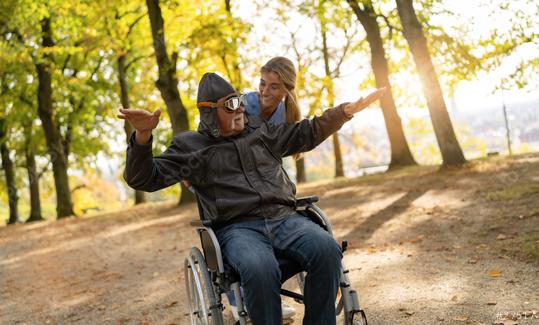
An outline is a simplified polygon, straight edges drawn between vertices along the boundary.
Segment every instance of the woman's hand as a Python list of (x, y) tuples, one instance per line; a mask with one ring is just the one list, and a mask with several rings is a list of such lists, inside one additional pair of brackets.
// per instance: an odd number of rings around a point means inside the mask
[(361, 97), (360, 99), (355, 102), (349, 103), (344, 107), (344, 112), (348, 117), (352, 117), (355, 113), (359, 112), (383, 96), (387, 88), (383, 87), (378, 89), (377, 89), (365, 97)]
[(117, 117), (128, 121), (136, 131), (136, 142), (139, 144), (147, 144), (151, 136), (152, 130), (155, 129), (159, 121), (161, 110), (159, 109), (152, 113), (145, 110), (135, 109), (130, 109), (120, 108)]

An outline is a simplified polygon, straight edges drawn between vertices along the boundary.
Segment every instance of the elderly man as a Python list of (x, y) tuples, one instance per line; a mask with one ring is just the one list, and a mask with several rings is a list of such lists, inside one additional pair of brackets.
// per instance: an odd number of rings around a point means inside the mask
[(248, 311), (254, 325), (281, 324), (280, 280), (281, 276), (277, 256), (295, 260), (307, 273), (304, 291), (305, 312), (304, 324), (335, 324), (335, 305), (342, 255), (339, 247), (331, 235), (311, 221), (295, 212), (295, 188), (282, 166), (282, 157), (311, 150), (336, 131), (355, 114), (382, 96), (384, 90), (380, 89), (365, 98), (325, 110), (322, 116), (292, 124), (273, 125), (251, 116), (248, 121), (244, 113), (243, 98), (228, 82), (216, 74), (207, 72), (200, 81), (197, 98), (197, 105), (200, 111), (200, 121), (197, 132), (184, 132), (175, 136), (170, 146), (159, 156), (152, 156), (151, 132), (158, 124), (160, 110), (153, 113), (142, 110), (120, 109), (119, 117), (128, 120), (136, 130), (129, 141), (124, 178), (132, 188), (145, 191), (156, 191), (186, 179), (195, 187), (205, 217), (212, 221), (226, 262), (240, 275)]

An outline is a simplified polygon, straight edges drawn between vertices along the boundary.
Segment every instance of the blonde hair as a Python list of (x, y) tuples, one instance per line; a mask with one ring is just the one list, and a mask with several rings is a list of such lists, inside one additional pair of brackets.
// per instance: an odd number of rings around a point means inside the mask
[[(273, 72), (277, 74), (282, 82), (283, 82), (286, 94), (285, 97), (285, 105), (286, 123), (293, 123), (298, 122), (301, 118), (301, 113), (295, 89), (296, 83), (296, 70), (292, 61), (284, 57), (274, 57), (261, 67), (260, 72), (265, 73)], [(303, 157), (301, 154), (294, 154), (293, 157), (296, 161)]]
[(261, 67), (260, 72), (265, 73), (273, 72), (277, 74), (284, 85), (286, 94), (285, 96), (285, 100), (286, 122), (291, 123), (298, 122), (301, 118), (301, 113), (295, 89), (296, 83), (296, 71), (292, 61), (284, 57), (275, 57), (268, 61), (265, 65)]

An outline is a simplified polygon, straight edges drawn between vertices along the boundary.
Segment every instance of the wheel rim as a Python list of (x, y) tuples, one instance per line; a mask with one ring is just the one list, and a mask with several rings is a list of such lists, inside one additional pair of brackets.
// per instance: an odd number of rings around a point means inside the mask
[(192, 325), (209, 324), (208, 312), (206, 308), (207, 304), (202, 284), (200, 277), (199, 270), (196, 265), (191, 256), (186, 258), (185, 269), (190, 313)]

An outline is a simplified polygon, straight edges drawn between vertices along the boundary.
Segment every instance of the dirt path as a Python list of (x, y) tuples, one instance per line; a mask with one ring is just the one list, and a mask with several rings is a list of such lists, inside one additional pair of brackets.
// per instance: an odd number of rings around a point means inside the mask
[[(321, 197), (320, 205), (330, 217), (338, 240), (347, 239), (351, 244), (344, 261), (349, 269), (353, 286), (360, 292), (362, 304), (372, 324), (539, 324), (539, 154), (474, 162), (461, 169), (438, 171), (432, 167), (420, 167), (357, 179), (306, 185), (298, 190), (303, 195), (316, 194)], [(198, 245), (198, 240), (187, 222), (197, 217), (195, 206), (179, 209), (164, 204), (136, 208), (91, 219), (82, 218), (0, 228), (0, 324), (189, 324), (183, 279), (183, 259), (191, 246)], [(295, 305), (298, 311), (295, 323), (301, 324), (301, 306)]]

